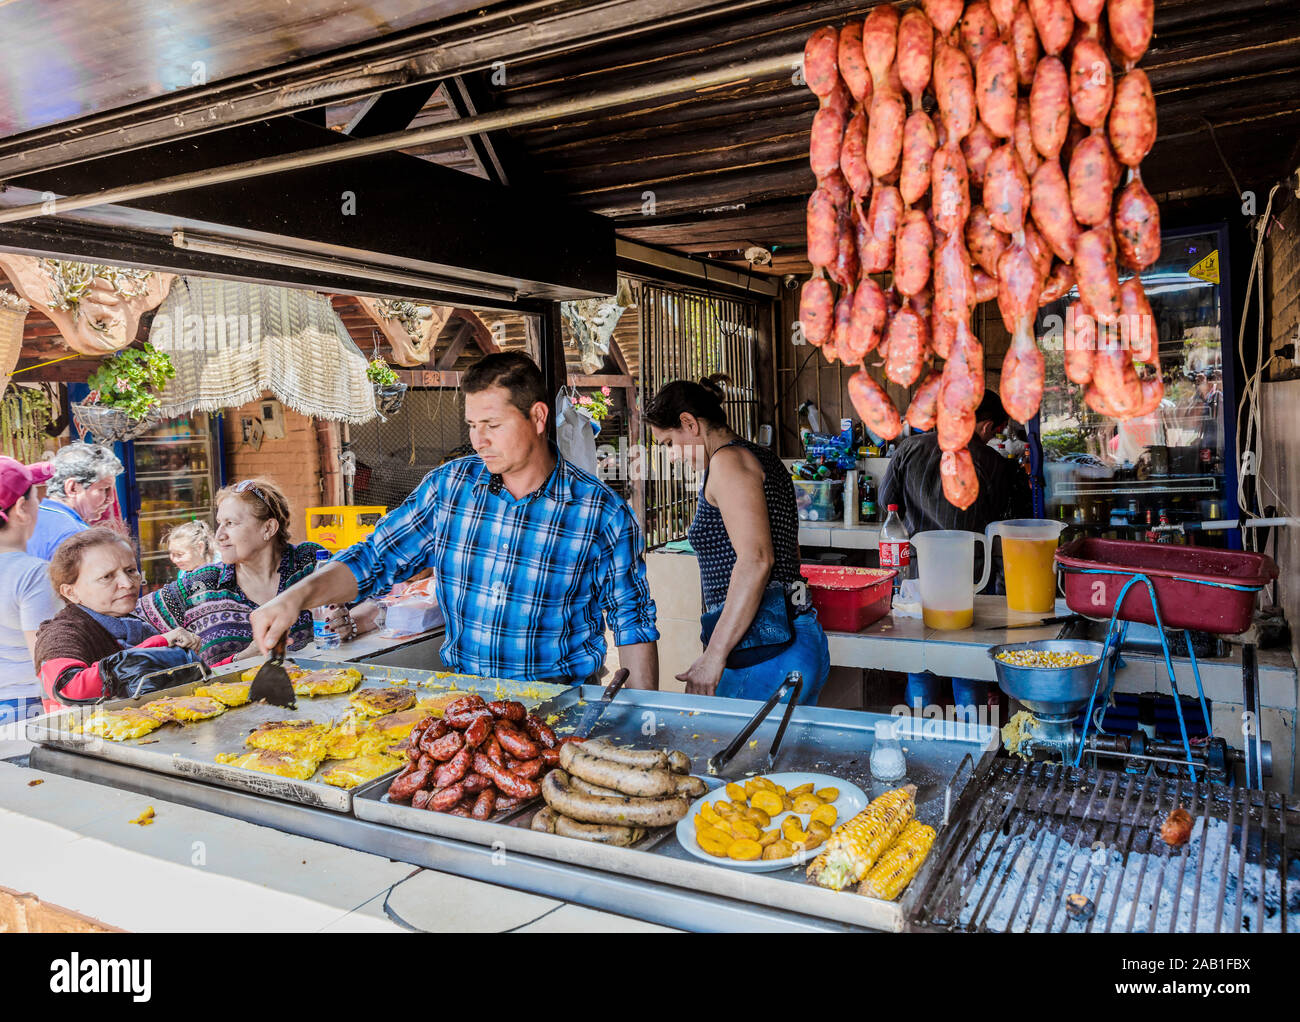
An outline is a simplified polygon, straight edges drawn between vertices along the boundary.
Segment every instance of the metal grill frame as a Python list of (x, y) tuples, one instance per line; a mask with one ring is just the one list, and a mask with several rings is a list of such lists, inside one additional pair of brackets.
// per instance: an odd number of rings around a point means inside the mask
[[(723, 403), (731, 428), (742, 437), (754, 439), (759, 411), (756, 353), (760, 327), (759, 302), (647, 281), (640, 287), (641, 403), (643, 408), (659, 389), (675, 379), (693, 380), (719, 372), (730, 377)], [(650, 443), (644, 425), (641, 441), (647, 445), (649, 468), (645, 482), (645, 530), (647, 550), (684, 538), (693, 516), (698, 489), (673, 473), (662, 450)]]
[[(1278, 859), (1281, 911), (1267, 921), (1258, 903), (1256, 928), (1288, 933), (1288, 867), (1300, 858), (1294, 834), (1300, 825), (1300, 801), (1282, 794), (1208, 783), (999, 758), (963, 794), (907, 899), (909, 928), (953, 932), (1036, 932), (1035, 923), (1044, 923), (1045, 932), (1078, 931), (1065, 908), (1066, 885), (1033, 880), (1034, 869), (1046, 854), (1045, 881), (1050, 880), (1052, 863), (1064, 841), (1070, 844), (1069, 857), (1099, 841), (1122, 855), (1122, 865), (1107, 864), (1097, 889), (1093, 915), (1082, 928), (1084, 932), (1132, 932), (1139, 925), (1150, 934), (1168, 898), (1170, 918), (1166, 932), (1176, 932), (1191, 843), (1173, 849), (1160, 838), (1160, 827), (1171, 810), (1180, 805), (1194, 816), (1221, 820), (1229, 827), (1225, 852), (1205, 898), (1201, 894), (1207, 879), (1207, 855), (1198, 855), (1187, 928), (1193, 933), (1206, 911), (1214, 910), (1213, 932), (1242, 932), (1244, 900), (1239, 893), (1225, 919), (1230, 853), (1235, 845), (1244, 879), (1247, 870), (1258, 869), (1262, 899), (1270, 860)], [(1138, 910), (1152, 854), (1163, 864), (1174, 857), (1183, 861), (1172, 895), (1163, 889), (1166, 871), (1161, 868), (1147, 918), (1139, 919)], [(1003, 928), (989, 925), (999, 900), (1016, 882), (1020, 885)], [(1134, 868), (1136, 883), (1127, 918), (1117, 913), (1126, 880)], [(1030, 852), (1029, 867), (1016, 879), (1004, 859)], [(1000, 831), (1011, 840), (979, 849), (980, 837)], [(1086, 890), (1095, 868), (1090, 860), (1079, 879), (1078, 888)], [(975, 902), (969, 922), (960, 923), (961, 912), (972, 898)], [(1016, 919), (1027, 897), (1029, 917), (1022, 924)], [(994, 856), (987, 883), (976, 884)], [(1029, 837), (1017, 845), (1016, 836)]]

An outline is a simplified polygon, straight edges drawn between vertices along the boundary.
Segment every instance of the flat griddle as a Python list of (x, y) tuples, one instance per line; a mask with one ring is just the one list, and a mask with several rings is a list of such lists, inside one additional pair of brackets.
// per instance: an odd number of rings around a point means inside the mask
[[(323, 723), (340, 721), (350, 710), (349, 695), (363, 687), (380, 687), (404, 681), (414, 688), (418, 699), (453, 689), (477, 693), (488, 699), (517, 699), (544, 716), (559, 714), (558, 727), (577, 722), (578, 692), (566, 686), (540, 685), (415, 669), (293, 658), (293, 662), (306, 670), (353, 668), (363, 673), (362, 683), (351, 692), (328, 696), (298, 698), (296, 711), (257, 703), (234, 708), (215, 718), (186, 725), (166, 724), (142, 738), (119, 742), (71, 733), (71, 727), (94, 710), (139, 707), (156, 698), (191, 695), (196, 688), (222, 681), (238, 681), (240, 671), (150, 694), (146, 696), (69, 709), (28, 722), (28, 738), (35, 743), (88, 756), (343, 813), (352, 812), (354, 790), (330, 786), (318, 779), (332, 761), (326, 760), (311, 779), (301, 780), (253, 771), (215, 761), (218, 754), (247, 752), (244, 737), (261, 723), (278, 720), (305, 719)], [(393, 773), (402, 766), (394, 760)]]

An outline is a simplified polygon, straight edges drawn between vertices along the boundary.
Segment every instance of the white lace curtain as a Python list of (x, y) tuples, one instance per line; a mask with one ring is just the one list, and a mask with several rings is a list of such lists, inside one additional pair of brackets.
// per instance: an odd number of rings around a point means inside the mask
[(315, 292), (186, 276), (175, 284), (153, 318), (149, 342), (170, 355), (177, 372), (161, 395), (161, 416), (172, 417), (197, 410), (214, 411), (260, 399), (267, 390), (299, 413), (318, 418), (359, 424), (377, 417), (373, 387), (365, 376), (367, 363), (327, 298)]

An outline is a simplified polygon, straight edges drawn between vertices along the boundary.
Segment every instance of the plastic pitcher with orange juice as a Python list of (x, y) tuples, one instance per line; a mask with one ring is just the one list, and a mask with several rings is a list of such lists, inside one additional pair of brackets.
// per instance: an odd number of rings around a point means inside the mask
[[(977, 533), (958, 530), (935, 530), (916, 534), (910, 539), (917, 552), (921, 594), (923, 621), (929, 627), (942, 630), (958, 630), (970, 627), (973, 622), (974, 595), (987, 584), (990, 572), (987, 538)], [(978, 541), (986, 545), (982, 578), (977, 584), (972, 583), (975, 545)]]
[(1056, 575), (1054, 557), (1064, 522), (1036, 519), (1018, 519), (990, 524), (986, 530), (988, 546), (991, 552), (994, 538), (1000, 535), (1002, 539), (1003, 565), (1008, 608), (1014, 611), (1033, 613), (1049, 613), (1054, 610), (1056, 595)]

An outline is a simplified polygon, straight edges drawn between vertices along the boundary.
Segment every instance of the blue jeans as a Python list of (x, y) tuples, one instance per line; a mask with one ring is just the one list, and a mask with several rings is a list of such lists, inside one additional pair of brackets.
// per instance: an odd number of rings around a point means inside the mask
[(794, 618), (795, 641), (788, 649), (770, 660), (745, 668), (725, 668), (716, 691), (719, 696), (765, 701), (782, 683), (790, 671), (801, 671), (803, 682), (799, 703), (815, 704), (829, 674), (830, 665), (827, 638), (816, 617), (816, 610), (810, 610)]
[[(953, 677), (951, 681), (953, 693), (953, 703), (959, 710), (958, 718), (974, 722), (977, 708), (986, 705), (990, 682)], [(905, 701), (910, 711), (919, 700), (922, 707), (943, 703), (940, 678), (930, 672), (909, 673), (905, 694)]]
[[(44, 713), (41, 697), (17, 697), (19, 698), (0, 699), (0, 740), (26, 739), (25, 729), (15, 726), (34, 716), (38, 716)], [(14, 728), (14, 734), (3, 733), (10, 728)]]

